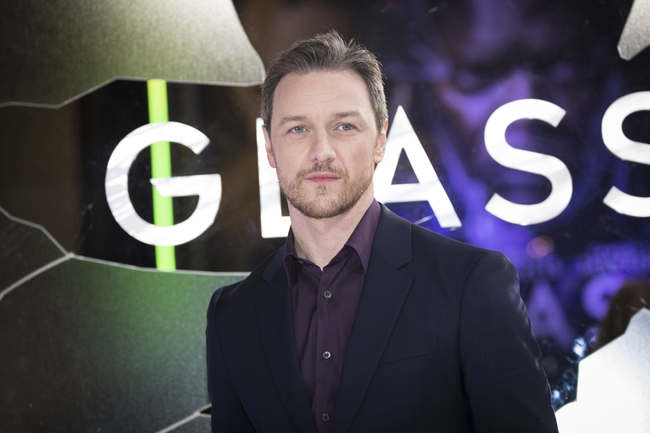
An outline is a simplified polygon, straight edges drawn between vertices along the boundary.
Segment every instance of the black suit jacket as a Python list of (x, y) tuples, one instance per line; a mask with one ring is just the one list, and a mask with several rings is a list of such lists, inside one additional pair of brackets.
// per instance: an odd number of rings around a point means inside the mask
[[(443, 237), (403, 220), (382, 206), (367, 275), (346, 351), (337, 397), (330, 421), (330, 433), (355, 432), (556, 432), (557, 428), (538, 348), (531, 331), (526, 310), (519, 294), (518, 275), (510, 262), (503, 254), (481, 249)], [(283, 247), (258, 267), (242, 282), (219, 289), (212, 298), (208, 313), (207, 340), (208, 383), (212, 404), (213, 432), (250, 431), (280, 433), (316, 431), (304, 388), (295, 348), (290, 291), (282, 263)]]

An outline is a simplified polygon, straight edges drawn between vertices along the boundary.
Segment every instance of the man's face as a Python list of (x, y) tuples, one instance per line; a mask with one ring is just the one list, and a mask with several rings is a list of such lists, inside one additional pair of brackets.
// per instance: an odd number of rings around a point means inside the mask
[(433, 89), (441, 104), (448, 129), (455, 142), (454, 151), (458, 153), (469, 175), (483, 180), (496, 192), (520, 203), (536, 203), (547, 197), (550, 185), (540, 176), (506, 168), (497, 164), (487, 152), (484, 142), (484, 128), (489, 117), (497, 108), (511, 101), (531, 98), (551, 101), (566, 110), (566, 115), (557, 129), (539, 120), (533, 121), (523, 120), (513, 123), (508, 129), (506, 138), (513, 147), (556, 156), (573, 169), (583, 165), (585, 148), (579, 136), (580, 122), (588, 119), (598, 102), (596, 95), (588, 93), (595, 83), (586, 81), (587, 47), (576, 53), (576, 36), (572, 36), (563, 23), (564, 16), (547, 13), (542, 15), (527, 11), (528, 2), (521, 2), (522, 6), (503, 5), (497, 1), (473, 1), (462, 13), (472, 16), (465, 20), (472, 24), (465, 28), (446, 26), (439, 39), (443, 45), (447, 66), (453, 73), (433, 84)]
[(270, 135), (265, 127), (266, 150), (270, 165), (276, 168), (280, 185), (287, 198), (289, 205), (308, 217), (318, 219), (334, 217), (346, 213), (364, 196), (373, 197), (372, 179), (375, 164), (381, 161), (385, 151), (387, 122), (378, 133), (366, 86), (361, 77), (353, 71), (312, 72), (302, 75), (291, 73), (282, 79), (275, 90)]

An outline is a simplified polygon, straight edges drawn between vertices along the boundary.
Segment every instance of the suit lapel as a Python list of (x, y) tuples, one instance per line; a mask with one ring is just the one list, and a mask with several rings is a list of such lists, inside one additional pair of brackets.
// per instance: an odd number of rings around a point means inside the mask
[(285, 248), (282, 248), (271, 261), (262, 277), (270, 283), (257, 293), (255, 306), (260, 338), (266, 361), (271, 377), (281, 400), (298, 432), (316, 432), (315, 426), (306, 394), (294, 344), (294, 328), (292, 316), (290, 290), (282, 263)]
[(413, 279), (398, 269), (411, 260), (411, 248), (410, 223), (396, 216), (382, 206), (382, 213), (375, 237), (371, 258), (363, 290), (348, 343), (330, 428), (330, 433), (347, 432), (363, 400), (406, 298)]

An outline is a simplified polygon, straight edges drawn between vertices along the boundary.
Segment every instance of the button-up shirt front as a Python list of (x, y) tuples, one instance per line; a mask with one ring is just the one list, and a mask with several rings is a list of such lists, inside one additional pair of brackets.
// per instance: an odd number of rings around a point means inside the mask
[(374, 236), (380, 216), (380, 205), (374, 200), (344, 246), (334, 258), (321, 270), (316, 264), (297, 256), (293, 234), (291, 230), (287, 239), (284, 265), (291, 288), (296, 349), (307, 396), (310, 403), (317, 428), (320, 433), (328, 431), (332, 411), (334, 406), (348, 340), (365, 280), (371, 253)]

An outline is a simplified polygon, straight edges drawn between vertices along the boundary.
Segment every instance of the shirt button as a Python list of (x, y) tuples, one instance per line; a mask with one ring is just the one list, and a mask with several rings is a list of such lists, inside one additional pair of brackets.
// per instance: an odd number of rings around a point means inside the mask
[(304, 261), (300, 260), (298, 260), (298, 264), (300, 265), (304, 265), (306, 263)]
[(332, 296), (332, 294), (329, 290), (324, 292), (324, 296), (326, 299), (330, 299)]
[(329, 421), (330, 417), (328, 413), (323, 413), (321, 419), (325, 422)]
[(324, 353), (323, 351), (322, 357), (326, 360), (330, 358), (331, 357), (331, 353), (329, 351), (325, 351)]

